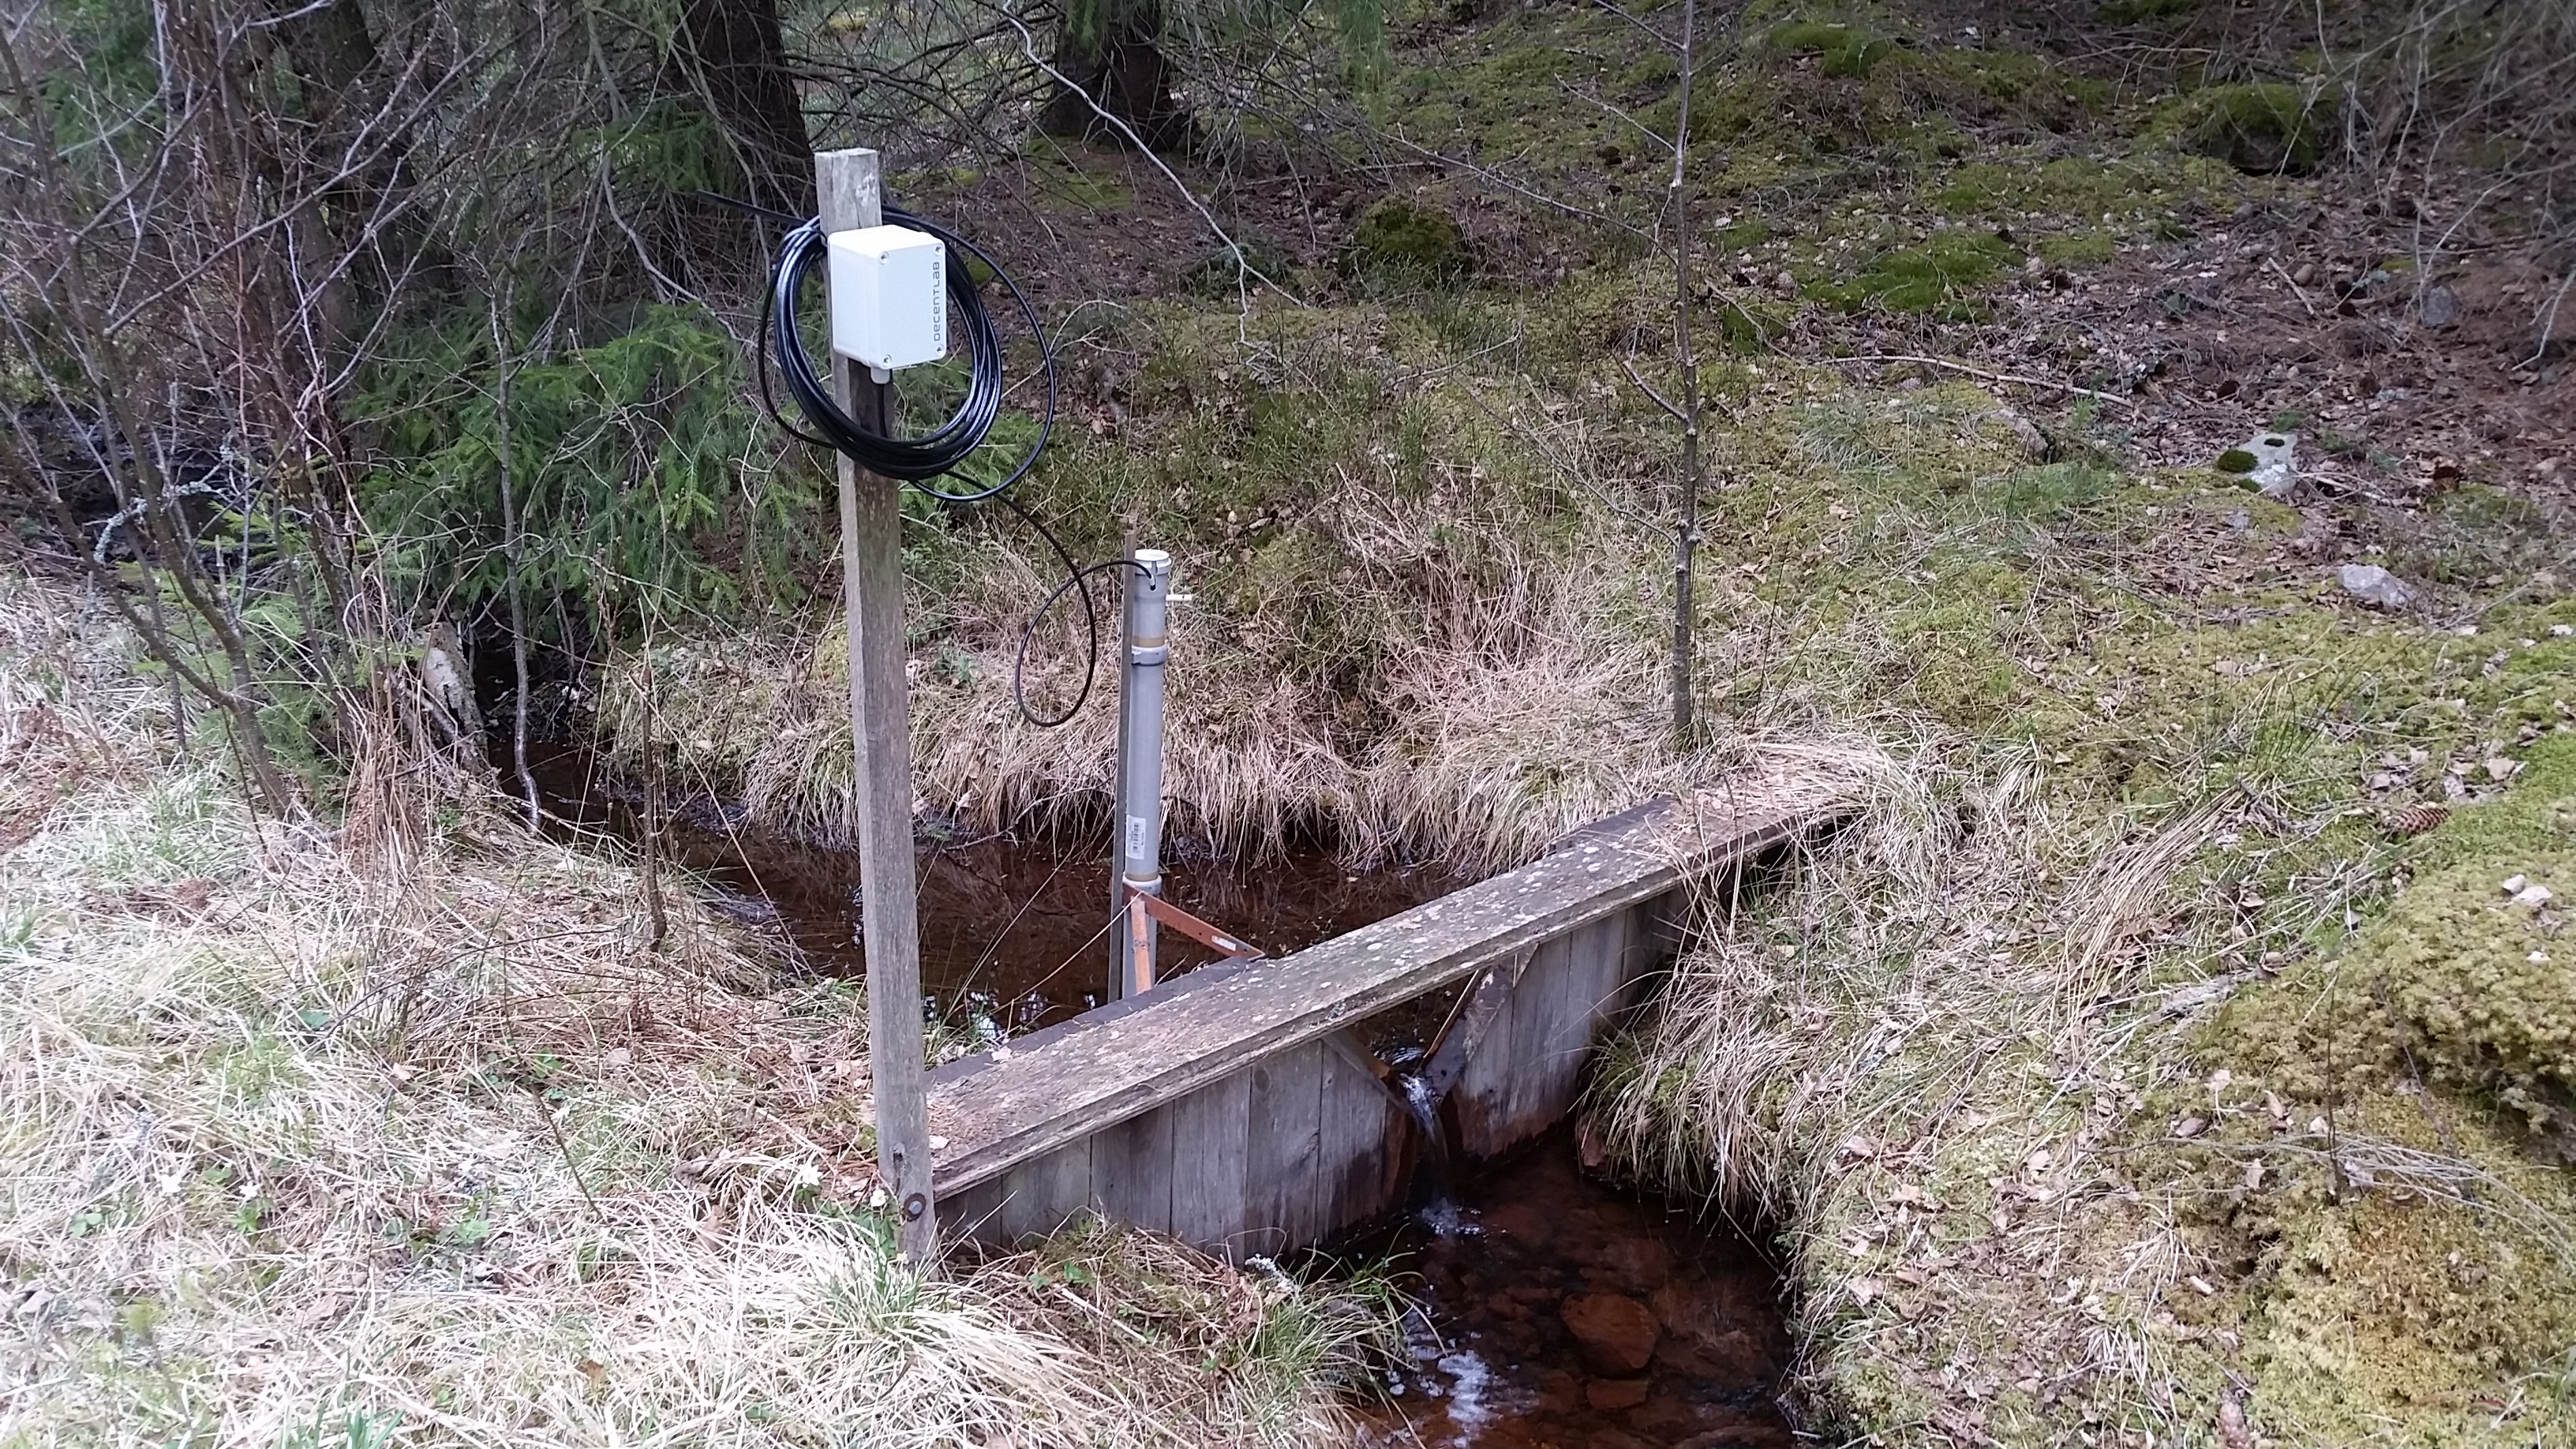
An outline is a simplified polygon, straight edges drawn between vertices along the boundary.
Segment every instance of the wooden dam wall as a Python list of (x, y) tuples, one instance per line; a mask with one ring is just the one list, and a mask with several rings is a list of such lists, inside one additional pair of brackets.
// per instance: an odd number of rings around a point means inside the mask
[(1481, 1158), (1538, 1135), (1573, 1106), (1594, 1041), (1673, 954), (1698, 884), (1805, 833), (1836, 812), (1838, 794), (1826, 785), (1777, 776), (1603, 822), (1533, 863), (1299, 953), (1203, 968), (1147, 993), (941, 1068), (929, 1078), (934, 1180), (945, 1234), (1000, 1246), (1053, 1230), (1084, 1211), (1175, 1236), (1230, 1259), (1306, 1246), (1402, 1205), (1423, 1135), (1400, 1081), (1385, 1078), (1351, 1028), (1390, 1007), (1470, 983), (1434, 1067), (1455, 1075), (1443, 1107), (1459, 1149)]

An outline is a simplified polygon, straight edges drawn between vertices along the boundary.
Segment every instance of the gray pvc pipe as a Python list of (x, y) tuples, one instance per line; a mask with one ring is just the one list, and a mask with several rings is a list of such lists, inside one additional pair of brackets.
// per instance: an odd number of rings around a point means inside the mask
[[(1126, 572), (1124, 669), (1122, 683), (1121, 789), (1118, 852), (1120, 878), (1127, 892), (1160, 896), (1162, 889), (1159, 854), (1163, 820), (1162, 759), (1164, 724), (1164, 666), (1167, 658), (1166, 605), (1173, 571), (1170, 555), (1161, 549), (1138, 549), (1133, 557), (1137, 567)], [(1145, 974), (1140, 981), (1131, 961), (1121, 976), (1121, 995), (1133, 995), (1154, 979), (1157, 927), (1149, 918), (1145, 924)]]

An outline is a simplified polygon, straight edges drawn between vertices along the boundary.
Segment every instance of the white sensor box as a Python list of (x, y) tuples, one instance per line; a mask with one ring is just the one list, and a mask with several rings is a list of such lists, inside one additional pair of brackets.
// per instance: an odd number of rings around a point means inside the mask
[(828, 235), (828, 291), (833, 351), (862, 365), (888, 371), (940, 360), (947, 354), (947, 317), (944, 244), (935, 237), (902, 226), (882, 225)]

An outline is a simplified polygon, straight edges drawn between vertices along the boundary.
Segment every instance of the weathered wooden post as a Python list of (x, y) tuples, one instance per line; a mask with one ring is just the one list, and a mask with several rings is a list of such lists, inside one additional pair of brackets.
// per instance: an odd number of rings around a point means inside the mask
[[(862, 852), (862, 921), (878, 1165), (899, 1217), (899, 1246), (916, 1266), (936, 1262), (938, 1235), (924, 1089), (924, 1014), (918, 951), (916, 856), (914, 849), (898, 482), (862, 472), (848, 455), (838, 457), (838, 477), (856, 792)], [(880, 160), (873, 150), (850, 149), (816, 154), (817, 193), (826, 234), (874, 226), (881, 222)], [(834, 400), (862, 426), (881, 435), (889, 432), (888, 382), (858, 376), (856, 364), (836, 353), (831, 360)]]

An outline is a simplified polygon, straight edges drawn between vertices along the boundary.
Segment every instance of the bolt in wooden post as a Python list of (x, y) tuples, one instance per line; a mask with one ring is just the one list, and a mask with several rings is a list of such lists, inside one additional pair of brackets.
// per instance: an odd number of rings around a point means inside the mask
[[(862, 852), (862, 919), (878, 1165), (899, 1217), (899, 1245), (916, 1266), (936, 1262), (938, 1239), (924, 1089), (924, 1012), (920, 975), (901, 562), (898, 482), (861, 471), (846, 455), (838, 465), (855, 779)], [(817, 195), (826, 232), (875, 226), (881, 222), (880, 157), (869, 149), (849, 149), (816, 155)], [(835, 401), (863, 426), (882, 434), (888, 427), (888, 386), (862, 376), (847, 358), (831, 359)]]

